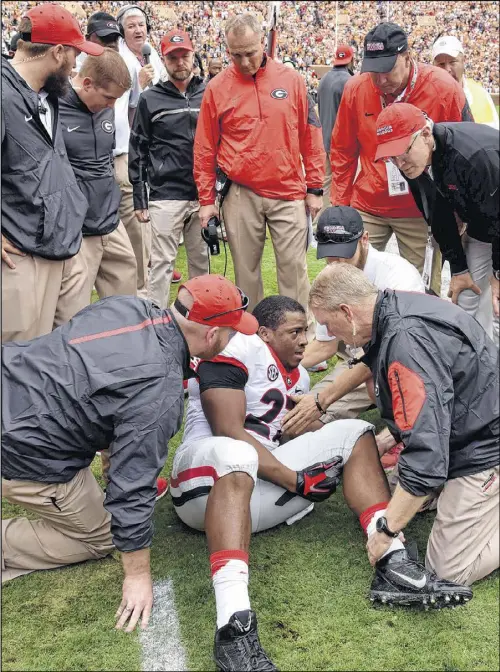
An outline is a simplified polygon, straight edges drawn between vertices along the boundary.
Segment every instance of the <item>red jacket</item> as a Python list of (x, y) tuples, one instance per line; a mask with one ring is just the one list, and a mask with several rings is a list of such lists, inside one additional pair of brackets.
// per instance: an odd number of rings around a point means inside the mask
[[(383, 108), (380, 94), (373, 84), (369, 74), (365, 73), (353, 77), (346, 83), (332, 135), (330, 158), (332, 170), (331, 201), (333, 205), (347, 205), (380, 217), (402, 218), (421, 217), (412, 195), (389, 196), (386, 167), (384, 161), (374, 162), (376, 147), (376, 121)], [(418, 64), (418, 73), (414, 88), (405, 101), (422, 109), (436, 123), (446, 121), (473, 121), (463, 89), (447, 72), (434, 66)], [(361, 162), (360, 172), (354, 183), (359, 157)]]
[(305, 198), (306, 187), (322, 189), (323, 185), (325, 158), (320, 122), (307, 95), (305, 83), (300, 74), (268, 58), (254, 77), (241, 75), (233, 65), (211, 80), (205, 91), (198, 120), (194, 146), (194, 175), (201, 205), (213, 204), (215, 200), (215, 173), (217, 165), (236, 183), (247, 187), (262, 197), (284, 200), (300, 200)]

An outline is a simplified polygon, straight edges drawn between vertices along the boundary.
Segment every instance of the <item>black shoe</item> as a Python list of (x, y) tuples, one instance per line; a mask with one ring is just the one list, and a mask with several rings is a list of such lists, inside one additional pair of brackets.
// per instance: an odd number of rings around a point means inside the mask
[(469, 587), (438, 578), (435, 574), (428, 571), (425, 566), (410, 558), (406, 549), (394, 551), (381, 559), (376, 564), (376, 571), (370, 591), (370, 602), (378, 601), (383, 604), (396, 605), (421, 605), (425, 609), (434, 608), (453, 607), (467, 602), (472, 599), (473, 593)]
[(242, 672), (250, 671), (267, 672), (278, 671), (261, 647), (257, 631), (257, 621), (255, 612), (248, 610), (237, 612), (231, 616), (228, 624), (220, 628), (215, 634), (214, 653), (214, 659), (219, 669), (223, 672), (233, 671)]

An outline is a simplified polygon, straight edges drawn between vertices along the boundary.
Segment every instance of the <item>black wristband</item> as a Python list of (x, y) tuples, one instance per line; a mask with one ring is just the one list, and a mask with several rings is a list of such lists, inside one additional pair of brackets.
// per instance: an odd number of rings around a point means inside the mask
[(316, 392), (314, 398), (317, 409), (321, 412), (322, 415), (326, 413), (326, 412), (322, 407), (319, 401), (319, 392)]
[(323, 189), (307, 188), (307, 192), (308, 194), (312, 194), (318, 196), (323, 196)]

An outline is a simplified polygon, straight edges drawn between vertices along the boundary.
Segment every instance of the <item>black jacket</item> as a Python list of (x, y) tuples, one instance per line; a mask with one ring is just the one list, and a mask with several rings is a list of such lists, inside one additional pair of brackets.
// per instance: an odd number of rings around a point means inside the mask
[(499, 464), (500, 441), (499, 426), (499, 354), (497, 348), (476, 320), (456, 305), (429, 295), (386, 290), (379, 293), (375, 308), (372, 335), (362, 360), (372, 371), (378, 408), (391, 431), (405, 446), (398, 463), (400, 483), (403, 489), (415, 496), (427, 495), (447, 480), (477, 473)]
[(322, 128), (324, 147), (327, 154), (329, 157), (332, 132), (334, 127), (344, 88), (346, 83), (352, 76), (347, 66), (334, 66), (320, 81), (317, 97), (318, 101), (318, 110)]
[(53, 114), (53, 139), (47, 132), (40, 118), (38, 110), (38, 96), (17, 73), (6, 59), (2, 58), (1, 126), (2, 180), (1, 196), (2, 232), (10, 242), (24, 252), (49, 259), (67, 259), (79, 252), (82, 236), (82, 226), (88, 206), (86, 199), (79, 187), (68, 159), (59, 121), (58, 99), (54, 97), (49, 98)]
[(148, 205), (147, 183), (150, 187), (149, 200), (197, 200), (198, 196), (193, 174), (193, 147), (197, 121), (201, 103), (206, 84), (201, 78), (194, 76), (191, 81), (184, 96), (171, 82), (160, 82), (142, 93), (135, 115), (130, 137), (129, 152), (129, 179), (133, 186), (134, 204), (135, 209), (147, 209)]
[(408, 181), (417, 205), (428, 222), (444, 256), (450, 263), (452, 274), (464, 272), (468, 267), (453, 211), (468, 225), (467, 232), (472, 238), (492, 244), (493, 270), (499, 270), (500, 241), (499, 226), (500, 207), (499, 184), (500, 179), (499, 162), (499, 132), (486, 125), (471, 122), (451, 123), (435, 123), (433, 131), (436, 147), (432, 157), (432, 168), (433, 180), (426, 171), (419, 178)]
[(113, 151), (115, 144), (115, 134), (114, 111), (108, 108), (93, 114), (80, 99), (72, 87), (67, 95), (60, 100), (60, 117), (63, 134), (69, 160), (72, 166), (79, 185), (89, 204), (83, 227), (83, 236), (107, 235), (116, 229), (119, 223), (119, 210), (121, 193), (114, 177)]
[(189, 353), (187, 344), (170, 311), (158, 309), (147, 301), (134, 297), (117, 296), (102, 300), (80, 312), (68, 323), (49, 334), (27, 342), (10, 342), (2, 345), (2, 476), (11, 479), (53, 483), (69, 482), (79, 470), (90, 466), (97, 450), (110, 447), (109, 483), (106, 489), (105, 507), (112, 514), (111, 527), (114, 543), (120, 551), (134, 551), (150, 545), (152, 534), (152, 517), (156, 493), (156, 479), (166, 460), (169, 440), (180, 429), (184, 408), (183, 377), (189, 370)]

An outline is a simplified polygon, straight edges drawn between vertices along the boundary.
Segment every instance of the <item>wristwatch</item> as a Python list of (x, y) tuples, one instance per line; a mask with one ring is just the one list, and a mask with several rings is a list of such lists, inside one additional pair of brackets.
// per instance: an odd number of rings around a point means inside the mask
[(307, 188), (307, 192), (308, 194), (312, 194), (318, 196), (323, 196), (323, 189), (309, 188)]
[(496, 279), (496, 280), (500, 281), (500, 270), (493, 270), (493, 275)]
[(397, 538), (400, 533), (399, 531), (395, 532), (391, 531), (388, 527), (386, 517), (382, 516), (377, 519), (376, 524), (376, 531), (382, 533), (383, 533), (392, 538)]

